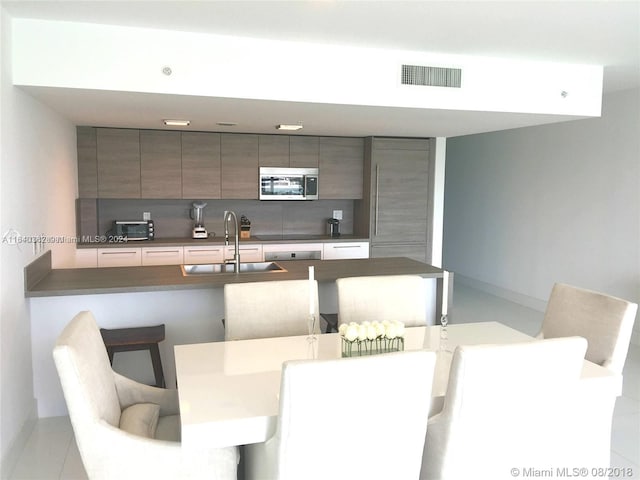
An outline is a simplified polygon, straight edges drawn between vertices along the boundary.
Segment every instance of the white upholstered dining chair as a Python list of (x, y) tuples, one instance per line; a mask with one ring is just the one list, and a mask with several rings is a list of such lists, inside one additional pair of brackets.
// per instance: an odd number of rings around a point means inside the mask
[(220, 449), (202, 448), (192, 452), (183, 450), (180, 441), (180, 420), (177, 390), (157, 388), (135, 382), (113, 371), (99, 329), (91, 312), (85, 311), (75, 316), (58, 337), (53, 354), (83, 465), (90, 479), (197, 479), (201, 478), (236, 480), (239, 456), (237, 447)]
[(314, 309), (316, 321), (314, 331), (320, 334), (318, 307), (318, 292), (317, 281), (301, 280), (274, 281), (228, 284), (224, 287), (225, 333), (225, 340), (237, 340), (286, 336), (304, 335), (309, 333), (310, 297), (314, 303)]
[[(279, 413), (275, 435), (265, 442), (244, 447), (245, 471), (247, 480), (302, 480), (353, 479), (387, 480), (392, 479), (418, 479), (426, 429), (435, 363), (435, 352), (411, 351), (354, 358), (285, 362), (282, 373)], [(320, 454), (329, 444), (331, 448), (329, 456)], [(339, 408), (325, 408), (338, 402)]]
[(359, 323), (366, 321), (400, 320), (407, 326), (425, 326), (427, 321), (427, 289), (423, 278), (416, 275), (385, 275), (342, 278), (336, 280), (338, 299), (338, 320), (339, 324), (354, 322)]
[(588, 340), (586, 359), (621, 374), (625, 363), (638, 306), (634, 303), (601, 293), (557, 282), (553, 288), (545, 312), (541, 330), (537, 338), (555, 338), (569, 336), (581, 336)]
[(460, 346), (454, 351), (443, 410), (429, 420), (420, 480), (474, 478), (511, 479), (524, 468), (552, 469), (555, 476), (561, 468), (604, 468), (609, 466), (611, 422), (616, 392), (595, 389), (580, 379), (587, 343), (585, 339), (578, 337), (563, 338), (499, 345)]

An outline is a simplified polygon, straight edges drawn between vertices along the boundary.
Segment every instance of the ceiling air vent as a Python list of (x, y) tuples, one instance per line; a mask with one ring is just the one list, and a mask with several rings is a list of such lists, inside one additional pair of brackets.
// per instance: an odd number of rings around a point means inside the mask
[(408, 85), (431, 86), (460, 88), (461, 84), (461, 69), (426, 66), (406, 65), (402, 65), (402, 75), (401, 84)]

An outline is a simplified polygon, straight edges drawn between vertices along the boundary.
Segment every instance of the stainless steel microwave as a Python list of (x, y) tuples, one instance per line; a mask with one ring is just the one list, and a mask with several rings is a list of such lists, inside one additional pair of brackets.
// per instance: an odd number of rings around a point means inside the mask
[(260, 187), (259, 200), (318, 200), (318, 168), (292, 168), (270, 167), (261, 167), (259, 172), (260, 182)]
[(109, 233), (117, 237), (125, 237), (128, 241), (135, 240), (153, 240), (155, 236), (154, 223), (151, 219), (147, 221), (114, 221), (112, 229)]

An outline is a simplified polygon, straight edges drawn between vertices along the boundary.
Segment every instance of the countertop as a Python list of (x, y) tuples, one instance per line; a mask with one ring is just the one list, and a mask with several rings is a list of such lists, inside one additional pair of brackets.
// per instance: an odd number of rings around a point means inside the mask
[[(75, 246), (80, 249), (87, 248), (122, 248), (145, 247), (188, 246), (213, 245), (220, 245), (224, 243), (224, 236), (217, 236), (204, 239), (194, 239), (187, 237), (180, 237), (158, 238), (151, 240), (120, 242), (104, 242), (100, 241), (83, 243), (79, 243)], [(240, 239), (240, 244), (297, 243), (332, 242), (369, 241), (369, 239), (358, 236), (350, 235), (342, 235), (336, 238), (325, 235), (311, 235), (305, 234), (301, 235), (285, 234), (267, 234), (263, 235), (255, 235), (248, 239)], [(233, 238), (230, 236), (230, 244), (233, 244)]]
[(25, 296), (34, 297), (159, 291), (208, 288), (218, 288), (230, 283), (303, 279), (308, 278), (308, 267), (312, 264), (315, 268), (315, 278), (320, 282), (334, 281), (338, 278), (374, 275), (416, 274), (426, 278), (438, 278), (443, 276), (443, 269), (403, 257), (390, 258), (321, 260), (277, 261), (287, 272), (243, 273), (239, 274), (231, 273), (184, 277), (179, 265), (130, 267), (63, 269), (53, 269), (46, 267), (46, 255), (37, 265), (29, 266), (35, 272), (32, 276), (27, 271), (26, 278)]

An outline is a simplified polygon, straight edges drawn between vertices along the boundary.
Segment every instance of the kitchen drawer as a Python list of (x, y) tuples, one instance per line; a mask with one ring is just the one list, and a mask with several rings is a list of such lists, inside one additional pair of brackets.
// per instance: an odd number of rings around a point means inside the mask
[[(261, 244), (240, 244), (240, 259), (242, 263), (251, 262), (263, 262), (263, 248)], [(232, 244), (228, 246), (225, 246), (225, 256), (226, 260), (232, 260), (235, 252), (235, 248)]]
[(220, 245), (221, 246), (184, 246), (184, 264), (198, 264), (221, 263), (224, 261), (224, 246)]
[(110, 267), (133, 266), (142, 266), (141, 253), (141, 248), (103, 248), (101, 249), (97, 249), (98, 258), (97, 259), (98, 267)]
[(183, 247), (180, 246), (176, 247), (143, 247), (141, 252), (142, 256), (142, 266), (155, 265), (178, 265), (183, 263)]
[(324, 260), (337, 259), (346, 259), (369, 258), (369, 242), (333, 242), (333, 243), (324, 243), (324, 251), (323, 258)]

